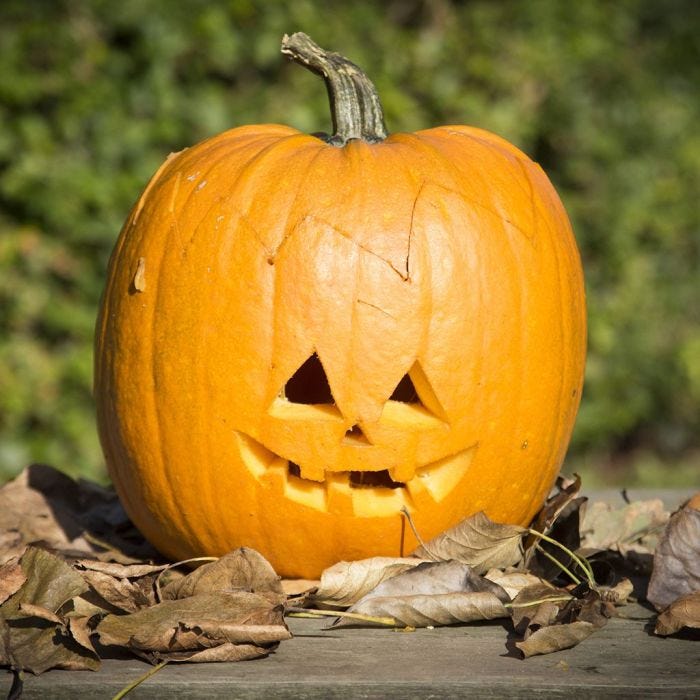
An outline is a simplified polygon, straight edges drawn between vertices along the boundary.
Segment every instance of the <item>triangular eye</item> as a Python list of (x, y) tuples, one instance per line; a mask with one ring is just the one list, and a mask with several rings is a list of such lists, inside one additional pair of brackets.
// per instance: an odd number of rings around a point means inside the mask
[(429, 380), (419, 362), (417, 360), (400, 381), (390, 396), (390, 400), (413, 406), (428, 412), (443, 422), (449, 422), (446, 414)]
[(390, 397), (390, 400), (399, 401), (405, 403), (415, 403), (420, 404), (421, 402), (412, 380), (407, 373), (400, 381)]
[(289, 402), (304, 404), (335, 404), (326, 375), (317, 353), (315, 353), (304, 362), (287, 382), (284, 389), (284, 395)]

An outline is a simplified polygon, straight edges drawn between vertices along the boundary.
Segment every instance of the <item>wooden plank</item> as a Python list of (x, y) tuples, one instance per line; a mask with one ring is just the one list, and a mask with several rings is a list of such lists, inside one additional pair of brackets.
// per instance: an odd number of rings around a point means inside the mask
[[(408, 632), (385, 629), (360, 629), (324, 630), (325, 620), (289, 619), (294, 638), (281, 644), (277, 651), (265, 659), (234, 664), (168, 665), (145, 682), (128, 697), (141, 698), (203, 698), (208, 697), (263, 698), (447, 698), (474, 695), (486, 698), (515, 698), (535, 695), (553, 698), (645, 697), (700, 698), (700, 643), (683, 639), (661, 639), (650, 634), (647, 628), (650, 612), (637, 606), (628, 606), (624, 612), (643, 619), (612, 619), (607, 626), (574, 649), (524, 660), (509, 655), (507, 626), (494, 623)], [(23, 699), (108, 698), (151, 668), (137, 660), (106, 660), (99, 672), (49, 672), (39, 677), (26, 677)], [(8, 674), (0, 680), (0, 693), (8, 693), (11, 678)]]

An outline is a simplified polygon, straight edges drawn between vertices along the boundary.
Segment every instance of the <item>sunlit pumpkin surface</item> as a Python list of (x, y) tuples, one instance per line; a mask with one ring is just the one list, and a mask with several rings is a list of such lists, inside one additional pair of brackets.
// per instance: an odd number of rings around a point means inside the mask
[(582, 272), (570, 226), (558, 197), (540, 168), (506, 141), (478, 129), (454, 126), (392, 136), (373, 146), (358, 139), (338, 148), (288, 127), (269, 125), (237, 128), (170, 157), (153, 178), (125, 224), (112, 259), (97, 335), (96, 391), (101, 438), (112, 478), (131, 518), (162, 552), (174, 558), (222, 554), (242, 544), (260, 550), (282, 576), (314, 577), (337, 560), (409, 553), (416, 543), (400, 512), (407, 508), (423, 538), (429, 538), (480, 509), (500, 522), (526, 524), (539, 508), (562, 463), (580, 399), (585, 349), (585, 316)]

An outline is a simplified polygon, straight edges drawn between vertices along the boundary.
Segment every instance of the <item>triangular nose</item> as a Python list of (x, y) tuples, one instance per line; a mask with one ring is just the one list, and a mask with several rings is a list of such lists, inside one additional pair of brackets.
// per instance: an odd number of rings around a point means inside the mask
[(369, 440), (358, 424), (355, 424), (346, 431), (343, 442), (347, 444), (351, 444), (357, 446), (366, 446), (371, 444)]

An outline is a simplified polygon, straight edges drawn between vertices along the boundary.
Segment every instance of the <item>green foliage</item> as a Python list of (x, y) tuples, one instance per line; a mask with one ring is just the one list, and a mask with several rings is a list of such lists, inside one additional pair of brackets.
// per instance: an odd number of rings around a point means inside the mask
[(413, 130), (443, 123), (470, 123), (504, 135), (540, 162), (555, 182), (573, 221), (586, 269), (590, 323), (590, 353), (584, 399), (572, 451), (577, 458), (643, 447), (663, 459), (700, 449), (700, 233), (698, 199), (700, 180), (700, 48), (700, 12), (695, 0), (637, 0), (562, 2), (555, 0), (394, 0), (387, 2), (205, 0), (3, 0), (0, 11), (0, 481), (31, 461), (47, 461), (70, 473), (103, 476), (91, 398), (92, 333), (107, 260), (121, 224), (146, 181), (167, 154), (227, 128), (246, 123), (283, 122), (311, 132), (330, 128), (325, 93), (318, 79), (286, 63), (278, 53), (282, 33), (301, 30), (363, 65), (380, 89), (390, 130)]

